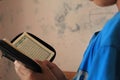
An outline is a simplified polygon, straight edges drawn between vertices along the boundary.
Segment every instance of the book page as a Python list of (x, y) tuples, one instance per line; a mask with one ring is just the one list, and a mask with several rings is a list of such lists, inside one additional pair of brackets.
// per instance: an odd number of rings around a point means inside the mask
[(43, 45), (38, 42), (35, 42), (37, 41), (33, 39), (35, 38), (33, 38), (26, 33), (22, 33), (24, 34), (21, 36), (13, 42), (13, 45), (24, 54), (32, 59), (37, 59), (42, 61), (45, 60), (49, 60), (54, 54), (54, 52), (53, 52), (48, 49)]

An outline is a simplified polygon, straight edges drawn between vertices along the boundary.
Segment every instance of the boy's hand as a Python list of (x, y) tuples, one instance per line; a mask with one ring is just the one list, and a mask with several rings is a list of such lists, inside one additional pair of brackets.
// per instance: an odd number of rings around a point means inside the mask
[(48, 61), (42, 61), (44, 62), (39, 61), (35, 61), (41, 66), (42, 70), (42, 73), (38, 73), (31, 70), (25, 67), (24, 64), (20, 63), (22, 62), (16, 61), (13, 63), (15, 64), (15, 68), (16, 72), (20, 78), (22, 80), (67, 80), (65, 76), (61, 70), (54, 64)]

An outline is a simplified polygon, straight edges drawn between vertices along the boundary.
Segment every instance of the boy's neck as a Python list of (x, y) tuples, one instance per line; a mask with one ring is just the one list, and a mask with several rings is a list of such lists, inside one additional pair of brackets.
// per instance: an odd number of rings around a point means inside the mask
[(120, 10), (120, 0), (117, 0), (117, 5), (119, 12)]

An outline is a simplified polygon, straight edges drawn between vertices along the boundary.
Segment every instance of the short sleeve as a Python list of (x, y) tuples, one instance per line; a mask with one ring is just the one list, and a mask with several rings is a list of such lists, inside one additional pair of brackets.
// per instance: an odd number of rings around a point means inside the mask
[(102, 47), (95, 53), (91, 67), (90, 69), (89, 67), (88, 79), (86, 80), (120, 80), (120, 52), (119, 48), (117, 48), (113, 46), (105, 46), (103, 47)]

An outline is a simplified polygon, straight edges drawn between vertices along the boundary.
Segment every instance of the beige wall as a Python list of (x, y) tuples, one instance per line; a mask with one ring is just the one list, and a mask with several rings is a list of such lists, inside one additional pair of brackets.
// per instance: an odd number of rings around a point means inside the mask
[[(86, 0), (0, 0), (0, 38), (4, 38), (4, 37), (10, 40), (15, 36), (21, 32), (27, 31), (32, 33), (39, 37), (50, 44), (51, 45), (56, 49), (57, 53), (57, 55), (54, 61), (62, 70), (71, 71), (76, 71), (82, 58), (83, 53), (86, 47), (91, 36), (95, 31), (100, 30), (105, 22), (116, 12), (116, 8), (114, 6), (109, 8), (104, 9), (102, 8), (97, 7), (92, 3)], [(18, 80), (15, 74), (13, 64), (6, 59), (5, 60), (4, 58), (0, 60), (0, 80)]]

